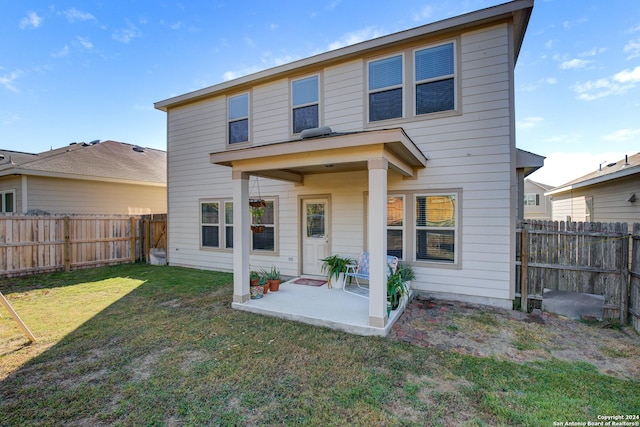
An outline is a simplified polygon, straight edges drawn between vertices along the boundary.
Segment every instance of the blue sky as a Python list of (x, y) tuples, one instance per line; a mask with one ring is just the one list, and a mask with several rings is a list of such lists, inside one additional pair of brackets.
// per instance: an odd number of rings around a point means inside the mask
[[(0, 148), (19, 151), (38, 152), (75, 142), (109, 139), (166, 150), (166, 114), (153, 108), (154, 102), (318, 53), (502, 3), (489, 0), (404, 0), (394, 2), (371, 0), (366, 5), (357, 0), (275, 1), (174, 1), (170, 0), (68, 1), (0, 1)], [(537, 0), (516, 68), (517, 147), (546, 156), (546, 166), (530, 178), (553, 186), (561, 184), (598, 168), (599, 163), (611, 162), (640, 151), (640, 2), (635, 0)]]

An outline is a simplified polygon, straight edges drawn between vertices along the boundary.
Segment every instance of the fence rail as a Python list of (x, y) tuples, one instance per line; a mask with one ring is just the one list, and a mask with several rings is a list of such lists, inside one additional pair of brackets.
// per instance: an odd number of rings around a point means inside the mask
[(53, 216), (3, 215), (0, 218), (0, 277), (10, 277), (64, 270), (68, 271), (76, 269), (132, 262), (148, 258), (149, 248), (166, 248), (166, 215), (140, 216), (113, 216), (81, 215)]
[(601, 295), (605, 297), (605, 318), (618, 318), (623, 324), (627, 324), (627, 316), (630, 315), (636, 329), (640, 326), (640, 224), (634, 224), (633, 234), (629, 233), (627, 223), (597, 223), (534, 221), (522, 221), (518, 229), (518, 246), (516, 264), (516, 295), (520, 297), (523, 309), (529, 308), (542, 300), (544, 289), (548, 289)]

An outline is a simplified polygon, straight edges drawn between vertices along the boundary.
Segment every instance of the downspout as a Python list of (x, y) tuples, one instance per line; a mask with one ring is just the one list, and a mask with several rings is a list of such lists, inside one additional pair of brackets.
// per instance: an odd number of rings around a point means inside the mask
[(28, 210), (28, 183), (27, 176), (22, 174), (21, 179), (21, 206), (22, 214), (26, 214)]

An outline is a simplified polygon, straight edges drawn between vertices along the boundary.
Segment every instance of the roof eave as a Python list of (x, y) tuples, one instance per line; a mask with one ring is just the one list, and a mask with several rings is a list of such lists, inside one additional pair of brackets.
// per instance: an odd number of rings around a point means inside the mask
[(606, 174), (601, 176), (574, 183), (570, 185), (567, 185), (555, 188), (545, 193), (545, 195), (553, 195), (590, 186), (621, 178), (640, 173), (640, 167), (636, 166), (636, 167), (625, 168), (615, 172)]
[(22, 175), (55, 178), (90, 181), (94, 181), (123, 184), (148, 186), (155, 187), (166, 187), (166, 183), (155, 181), (147, 181), (133, 180), (110, 177), (105, 177), (86, 175), (68, 174), (56, 172), (36, 170), (17, 167), (13, 167), (13, 168), (0, 171), (0, 177), (9, 176), (18, 176)]
[(310, 57), (211, 86), (153, 103), (155, 108), (166, 112), (169, 108), (196, 101), (221, 93), (229, 89), (251, 83), (256, 84), (263, 80), (271, 79), (294, 70), (299, 70), (309, 67), (316, 67), (324, 63), (330, 63), (361, 55), (390, 45), (407, 42), (415, 38), (472, 27), (509, 18), (513, 19), (515, 28), (514, 34), (515, 40), (514, 46), (516, 61), (520, 50), (533, 7), (533, 0), (516, 0), (511, 2), (472, 12), (377, 38), (323, 53)]

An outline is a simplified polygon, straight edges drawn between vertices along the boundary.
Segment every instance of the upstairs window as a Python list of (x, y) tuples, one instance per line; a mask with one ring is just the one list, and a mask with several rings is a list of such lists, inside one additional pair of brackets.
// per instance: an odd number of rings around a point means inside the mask
[(402, 55), (369, 62), (368, 69), (369, 122), (371, 122), (403, 117), (403, 59)]
[(531, 193), (527, 193), (529, 194), (525, 194), (524, 202), (524, 206), (539, 206), (540, 204), (540, 198), (539, 194)]
[(14, 205), (15, 195), (15, 191), (8, 191), (6, 192), (0, 192), (0, 212), (5, 213), (13, 213), (15, 209)]
[(419, 50), (415, 52), (415, 74), (416, 86), (415, 90), (416, 104), (416, 115), (453, 110), (455, 106), (454, 61), (454, 43), (447, 44), (425, 49)]
[(296, 134), (301, 132), (306, 129), (316, 128), (319, 127), (319, 79), (317, 75), (303, 79), (292, 81), (292, 102), (293, 110), (292, 114), (293, 128), (293, 133)]
[(249, 95), (247, 94), (240, 95), (228, 98), (228, 138), (229, 144), (235, 144), (249, 141)]

